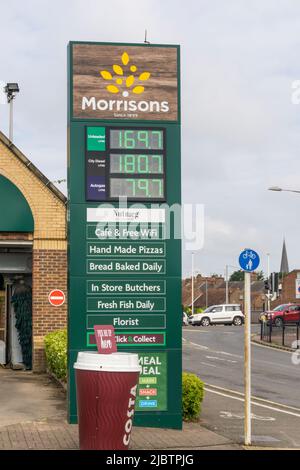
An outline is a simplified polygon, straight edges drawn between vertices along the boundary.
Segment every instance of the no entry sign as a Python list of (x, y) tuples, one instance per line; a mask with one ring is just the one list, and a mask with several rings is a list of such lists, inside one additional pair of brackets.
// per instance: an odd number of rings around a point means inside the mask
[(63, 291), (57, 289), (51, 291), (48, 297), (50, 304), (54, 306), (60, 306), (64, 304), (65, 300), (65, 295)]

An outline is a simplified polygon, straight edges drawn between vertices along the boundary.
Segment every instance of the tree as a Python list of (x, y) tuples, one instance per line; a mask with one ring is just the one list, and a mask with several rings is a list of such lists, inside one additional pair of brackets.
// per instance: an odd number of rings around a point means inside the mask
[(240, 269), (241, 270), (237, 270), (232, 273), (229, 280), (232, 282), (233, 281), (243, 281), (244, 279), (244, 271)]
[(261, 270), (257, 272), (257, 280), (260, 281), (264, 280), (265, 278), (264, 272)]
[[(243, 281), (244, 279), (244, 271), (240, 269), (233, 272), (230, 277), (230, 281)], [(263, 271), (261, 270), (256, 273), (256, 279), (259, 281), (264, 280), (264, 276), (265, 278)]]

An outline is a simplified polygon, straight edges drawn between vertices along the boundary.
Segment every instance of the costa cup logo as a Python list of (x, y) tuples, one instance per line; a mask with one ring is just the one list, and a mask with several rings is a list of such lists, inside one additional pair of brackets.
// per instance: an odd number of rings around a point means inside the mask
[(137, 66), (129, 61), (131, 61), (128, 53), (124, 52), (121, 57), (122, 66), (115, 64), (112, 66), (113, 74), (109, 71), (106, 70), (100, 71), (100, 74), (104, 80), (112, 82), (112, 83), (107, 85), (106, 88), (109, 92), (113, 94), (117, 94), (121, 93), (123, 97), (128, 97), (130, 93), (138, 95), (143, 93), (145, 89), (144, 84), (150, 77), (151, 74), (147, 71), (139, 72)]
[(131, 388), (129, 401), (128, 403), (127, 418), (128, 418), (125, 424), (125, 430), (123, 438), (123, 444), (128, 447), (130, 440), (131, 433), (133, 422), (134, 410), (136, 395), (137, 385), (135, 385), (135, 386)]

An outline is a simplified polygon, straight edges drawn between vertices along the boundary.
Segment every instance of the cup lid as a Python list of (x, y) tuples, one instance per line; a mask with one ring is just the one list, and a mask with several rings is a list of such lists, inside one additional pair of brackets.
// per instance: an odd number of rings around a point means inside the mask
[(74, 365), (75, 369), (83, 370), (102, 371), (129, 372), (141, 372), (141, 368), (139, 364), (138, 354), (132, 353), (123, 353), (119, 352), (108, 354), (100, 354), (96, 351), (90, 351), (86, 352), (78, 352), (77, 360)]

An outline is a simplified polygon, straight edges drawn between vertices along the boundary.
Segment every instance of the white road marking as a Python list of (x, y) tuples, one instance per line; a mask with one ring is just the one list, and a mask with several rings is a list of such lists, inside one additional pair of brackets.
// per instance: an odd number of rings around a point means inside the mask
[[(191, 344), (199, 349), (205, 349), (210, 351), (213, 353), (217, 354), (221, 354), (234, 357), (243, 360), (243, 356), (230, 353), (223, 351), (219, 351), (211, 349), (205, 346), (202, 346), (196, 343), (190, 342), (188, 340), (187, 344)], [(258, 365), (264, 365), (262, 364), (271, 365), (277, 365), (275, 364), (277, 363), (268, 361), (260, 360), (256, 362), (256, 358), (253, 358), (253, 362), (257, 364)], [(290, 369), (291, 371), (295, 371), (295, 366), (291, 364), (292, 365), (285, 364), (281, 364), (281, 367), (285, 369)], [(262, 347), (266, 347), (268, 350), (277, 351), (277, 349), (266, 346), (259, 345), (256, 343), (251, 343), (254, 345)], [(286, 351), (282, 350), (279, 350), (281, 352), (286, 352), (290, 354), (293, 354), (293, 352)]]
[[(241, 414), (233, 413), (229, 411), (220, 411), (220, 417), (224, 418), (235, 419), (240, 419), (240, 420), (244, 419), (244, 414)], [(251, 419), (255, 420), (264, 421), (276, 421), (276, 418), (272, 417), (267, 417), (256, 415), (252, 413), (251, 414)]]
[(207, 359), (213, 359), (221, 361), (226, 361), (226, 359), (220, 358), (213, 356), (206, 356)]
[(234, 357), (239, 359), (243, 359), (243, 356), (241, 356), (223, 351), (217, 351), (213, 350), (206, 346), (200, 345), (200, 344), (185, 340), (184, 340), (187, 345), (192, 345), (197, 348), (203, 350), (208, 350), (216, 354), (222, 354), (230, 357)]
[(216, 351), (216, 353), (222, 354), (228, 356), (237, 358), (242, 359), (243, 359), (243, 356), (230, 353), (223, 351)]
[(201, 363), (201, 364), (212, 367), (215, 367), (216, 369), (217, 366), (210, 363), (202, 362)]
[(196, 343), (191, 342), (187, 343), (190, 344), (198, 348), (199, 349), (206, 350), (210, 349), (206, 346), (200, 345)]
[(221, 361), (232, 363), (237, 363), (237, 361), (226, 359), (213, 356), (206, 356), (207, 359), (212, 359), (216, 360)]
[[(280, 406), (281, 408), (285, 408), (289, 410), (293, 410), (299, 412), (300, 414), (300, 408), (295, 407), (288, 405), (283, 404), (262, 398), (254, 396), (252, 396), (252, 399), (276, 406)], [(229, 389), (211, 384), (206, 383), (205, 386), (211, 387), (224, 392), (226, 393), (238, 395), (243, 397), (244, 395), (245, 394), (231, 389)]]
[[(256, 402), (252, 400), (251, 403), (254, 406), (256, 406), (271, 410), (277, 412), (290, 415), (296, 417), (300, 418), (300, 413), (296, 413), (285, 410), (284, 410), (270, 406), (265, 405), (260, 403), (256, 403)], [(220, 392), (213, 390), (211, 390), (206, 387), (205, 386), (205, 391), (218, 395), (228, 398), (234, 399), (235, 400), (244, 402), (244, 398), (235, 397), (231, 395)], [(280, 404), (277, 405), (281, 406)]]

